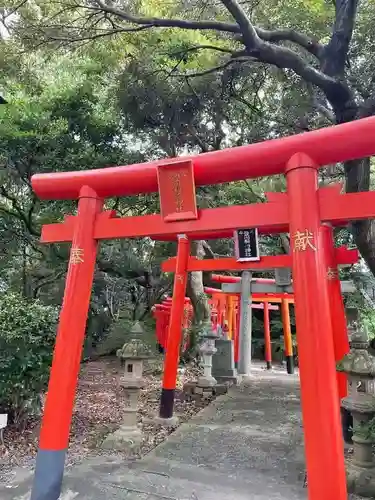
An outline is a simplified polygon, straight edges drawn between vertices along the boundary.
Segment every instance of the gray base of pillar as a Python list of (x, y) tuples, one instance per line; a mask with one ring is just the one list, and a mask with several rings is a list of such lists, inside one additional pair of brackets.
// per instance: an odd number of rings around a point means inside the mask
[(112, 434), (108, 435), (105, 439), (102, 444), (102, 448), (108, 450), (122, 451), (130, 449), (134, 450), (139, 448), (141, 444), (142, 440), (142, 433), (140, 429), (132, 427), (122, 426)]
[(230, 376), (223, 376), (215, 377), (218, 383), (218, 384), (222, 384), (237, 385), (238, 383), (238, 379), (237, 375), (234, 375)]
[(249, 386), (253, 385), (254, 381), (254, 376), (251, 374), (239, 374), (238, 377), (239, 384), (243, 386)]
[(166, 428), (174, 428), (178, 426), (179, 420), (177, 416), (175, 416), (168, 418), (163, 418), (159, 416), (157, 416), (151, 421), (150, 419), (150, 424), (151, 422), (155, 425), (159, 425)]
[(207, 388), (208, 387), (213, 387), (217, 384), (217, 380), (212, 376), (201, 376), (200, 378), (199, 376), (197, 383), (197, 387)]

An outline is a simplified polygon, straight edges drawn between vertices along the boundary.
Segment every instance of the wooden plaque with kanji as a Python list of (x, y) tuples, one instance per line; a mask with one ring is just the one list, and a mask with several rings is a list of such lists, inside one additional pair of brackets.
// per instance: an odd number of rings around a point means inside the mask
[(165, 222), (170, 222), (188, 220), (193, 220), (198, 218), (195, 189), (193, 165), (191, 160), (182, 160), (177, 162), (166, 163), (157, 167), (159, 191), (161, 214)]

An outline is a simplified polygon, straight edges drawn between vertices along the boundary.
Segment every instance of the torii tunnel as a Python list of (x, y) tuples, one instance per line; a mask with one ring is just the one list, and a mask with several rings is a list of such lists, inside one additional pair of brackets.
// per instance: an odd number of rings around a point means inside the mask
[[(348, 348), (345, 322), (333, 243), (332, 225), (346, 225), (349, 221), (375, 217), (375, 192), (342, 194), (338, 186), (318, 188), (318, 169), (324, 166), (375, 154), (375, 118), (371, 117), (349, 123), (270, 141), (194, 156), (134, 165), (84, 171), (34, 175), (32, 179), (32, 186), (36, 195), (43, 199), (79, 199), (77, 215), (67, 217), (64, 222), (43, 226), (42, 242), (72, 242), (66, 285), (43, 419), (31, 500), (57, 500), (60, 494), (66, 453), (96, 258), (98, 240), (111, 238), (164, 237), (171, 235), (178, 237), (178, 244), (166, 363), (176, 366), (177, 362), (189, 259), (189, 235), (254, 227), (262, 231), (288, 231), (291, 236), (291, 255), (288, 260), (292, 266), (298, 343), (309, 500), (347, 500), (347, 494), (343, 445), (334, 357), (333, 319), (341, 325), (342, 336), (340, 342), (343, 356)], [(286, 193), (270, 193), (266, 203), (198, 210), (196, 202), (195, 186), (214, 184), (285, 173), (287, 188)], [(159, 190), (161, 213), (147, 216), (117, 218), (114, 211), (102, 211), (105, 198), (155, 192)], [(173, 399), (173, 376), (170, 380), (171, 387), (161, 393), (164, 403)], [(335, 308), (331, 307), (329, 297), (332, 293), (337, 298)]]

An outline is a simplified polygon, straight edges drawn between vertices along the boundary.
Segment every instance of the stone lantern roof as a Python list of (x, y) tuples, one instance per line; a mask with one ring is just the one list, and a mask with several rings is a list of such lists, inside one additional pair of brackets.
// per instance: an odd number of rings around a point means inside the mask
[(370, 379), (375, 378), (375, 359), (368, 351), (368, 346), (369, 344), (367, 332), (364, 328), (358, 328), (357, 324), (353, 324), (350, 345), (351, 349), (349, 353), (338, 363), (337, 370), (348, 374), (349, 375)]
[(117, 351), (117, 357), (124, 360), (128, 360), (130, 359), (135, 360), (148, 359), (152, 357), (153, 355), (151, 350), (147, 344), (137, 336), (144, 333), (143, 329), (139, 322), (136, 322), (130, 330), (130, 334), (136, 336), (124, 344), (122, 348)]

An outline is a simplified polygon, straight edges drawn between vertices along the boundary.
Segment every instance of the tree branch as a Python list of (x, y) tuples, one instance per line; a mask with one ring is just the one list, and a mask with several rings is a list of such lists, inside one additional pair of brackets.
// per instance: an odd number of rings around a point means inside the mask
[(201, 50), (212, 50), (228, 54), (233, 54), (236, 52), (233, 50), (228, 48), (211, 45), (196, 45), (198, 46), (194, 46), (181, 50), (172, 52), (168, 52), (168, 55), (174, 57), (187, 54), (191, 52), (193, 52)]
[(221, 0), (223, 4), (235, 20), (240, 28), (243, 38), (243, 40), (248, 50), (254, 50), (260, 45), (261, 41), (255, 29), (246, 13), (238, 3), (237, 0)]
[(331, 39), (324, 51), (324, 57), (325, 61), (322, 65), (321, 70), (326, 74), (333, 77), (339, 77), (344, 75), (345, 67), (347, 59), (349, 48), (351, 42), (356, 16), (359, 0), (335, 0), (335, 21), (333, 26)]
[(306, 62), (297, 54), (291, 50), (285, 47), (279, 47), (264, 41), (255, 54), (251, 52), (250, 55), (252, 55), (262, 62), (271, 64), (282, 69), (290, 69), (307, 82), (315, 85), (321, 89), (333, 106), (337, 103), (347, 102), (352, 99), (350, 89), (343, 83), (315, 68)]
[(176, 27), (189, 30), (210, 30), (234, 33), (240, 33), (239, 27), (235, 24), (216, 21), (190, 21), (179, 19), (146, 18), (135, 16), (117, 8), (108, 5), (104, 2), (100, 0), (96, 0), (95, 2), (103, 11), (116, 16), (125, 21), (135, 24), (151, 27), (165, 27), (176, 28)]
[(286, 29), (266, 30), (258, 27), (254, 27), (259, 37), (263, 40), (271, 43), (275, 43), (283, 41), (288, 41), (296, 44), (303, 48), (313, 55), (317, 58), (320, 59), (324, 53), (324, 49), (323, 45), (307, 36), (303, 34), (290, 29)]
[(208, 255), (209, 258), (214, 259), (216, 258), (216, 254), (213, 251), (211, 247), (207, 242), (208, 241), (202, 240), (202, 245), (206, 255)]
[[(22, 208), (19, 204), (16, 197), (7, 192), (4, 186), (0, 186), (0, 195), (9, 200), (12, 204), (13, 212), (7, 211), (8, 214), (17, 218), (22, 222), (23, 222), (25, 226), (31, 235), (35, 236), (39, 236), (39, 233), (33, 225), (32, 220), (32, 213), (35, 206), (36, 200), (34, 200), (29, 208), (29, 211), (27, 215), (24, 212)], [(5, 213), (6, 211), (2, 206), (1, 208)]]
[[(334, 108), (353, 100), (350, 90), (343, 82), (336, 80), (337, 70), (325, 71), (324, 64), (321, 71), (312, 66), (294, 51), (284, 46), (276, 45), (282, 41), (289, 41), (295, 43), (304, 48), (317, 57), (328, 56), (340, 41), (340, 61), (346, 58), (348, 48), (351, 37), (358, 0), (337, 0), (336, 19), (333, 35), (329, 45), (324, 50), (320, 44), (299, 33), (289, 30), (278, 30), (270, 31), (255, 27), (237, 0), (221, 0), (222, 4), (235, 19), (236, 23), (206, 20), (202, 21), (179, 19), (164, 19), (156, 17), (147, 18), (131, 14), (102, 0), (94, 0), (92, 4), (85, 8), (110, 15), (115, 16), (122, 21), (145, 28), (178, 28), (190, 30), (210, 30), (241, 35), (241, 41), (246, 47), (245, 51), (235, 53), (237, 62), (240, 56), (246, 56), (245, 61), (251, 58), (259, 62), (270, 64), (283, 69), (290, 69), (306, 81), (320, 88), (324, 93)], [(202, 76), (222, 69), (233, 63), (233, 59), (225, 63), (205, 71), (192, 74), (186, 76)], [(76, 7), (85, 7), (77, 4)], [(124, 31), (130, 29), (124, 27)]]
[[(155, 27), (168, 28), (173, 28), (177, 27), (190, 30), (209, 30), (227, 32), (240, 35), (237, 40), (243, 42), (242, 26), (240, 24), (219, 22), (215, 21), (190, 21), (178, 19), (144, 18), (127, 13), (122, 10), (106, 5), (103, 1), (97, 0), (96, 3), (105, 13), (114, 15), (119, 18), (133, 24), (142, 25), (144, 30)], [(244, 22), (254, 37), (258, 37), (264, 41), (276, 43), (283, 41), (288, 41), (296, 44), (305, 49), (313, 55), (319, 58), (323, 51), (323, 46), (316, 41), (300, 33), (290, 29), (267, 30), (259, 27), (253, 27), (247, 20), (246, 14), (240, 7)], [(113, 32), (114, 34), (120, 32), (121, 28), (117, 27)], [(132, 31), (132, 29), (125, 29), (124, 27), (123, 31)], [(227, 3), (234, 4), (233, 0)], [(216, 50), (221, 50), (218, 48), (211, 47)], [(109, 30), (107, 35), (112, 34)], [(232, 16), (236, 19), (236, 16)]]
[(186, 73), (170, 75), (170, 76), (182, 78), (196, 77), (200, 77), (217, 72), (222, 69), (224, 69), (233, 64), (237, 62), (246, 62), (251, 60), (251, 58), (249, 57), (239, 57), (237, 58), (233, 58), (220, 65), (213, 67), (203, 71), (197, 72)]

